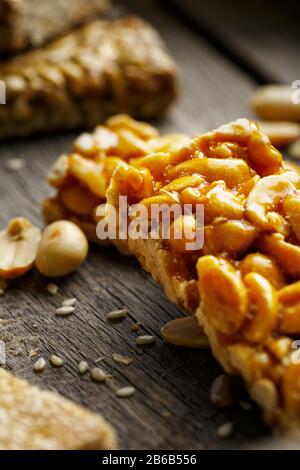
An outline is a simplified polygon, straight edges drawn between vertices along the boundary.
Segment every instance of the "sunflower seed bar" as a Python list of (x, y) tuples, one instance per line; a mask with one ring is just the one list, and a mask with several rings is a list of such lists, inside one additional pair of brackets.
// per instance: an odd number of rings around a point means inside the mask
[(97, 15), (105, 12), (110, 8), (109, 0), (37, 0), (0, 0), (0, 53), (9, 52), (16, 52), (28, 47), (37, 47), (41, 46), (51, 39), (68, 31), (71, 27), (90, 20)]
[[(145, 217), (151, 219), (151, 205), (165, 204), (173, 205), (176, 200), (181, 207), (180, 214), (171, 221), (170, 237), (166, 239), (145, 239), (134, 237), (128, 239), (129, 249), (139, 260), (143, 266), (163, 287), (169, 299), (181, 307), (194, 313), (204, 328), (214, 355), (228, 373), (240, 375), (244, 380), (251, 396), (263, 410), (264, 419), (273, 429), (287, 432), (300, 428), (300, 368), (298, 339), (300, 332), (300, 171), (284, 162), (279, 151), (274, 148), (255, 122), (241, 119), (192, 140), (189, 145), (174, 151), (149, 155), (139, 159), (135, 164), (119, 166), (115, 171), (107, 191), (108, 211), (112, 204), (117, 208), (118, 195), (126, 196), (134, 204), (140, 203), (147, 209)], [(196, 222), (196, 211), (198, 203), (204, 206), (204, 222), (204, 245), (198, 244), (191, 251), (187, 246), (199, 234)], [(144, 180), (137, 191), (134, 183), (138, 177)], [(188, 215), (183, 210), (185, 203), (193, 210)], [(179, 228), (182, 236), (178, 238), (174, 235)]]
[(176, 95), (176, 75), (174, 63), (167, 53), (157, 32), (148, 24), (136, 17), (130, 17), (113, 21), (96, 21), (85, 26), (42, 49), (26, 53), (0, 66), (0, 77), (6, 83), (7, 93), (7, 104), (0, 107), (0, 138), (19, 135), (27, 135), (32, 133), (94, 125), (100, 122), (106, 117), (120, 111), (124, 111), (134, 116), (152, 118), (163, 113), (174, 99)]
[(0, 368), (0, 450), (104, 450), (115, 449), (117, 445), (114, 430), (102, 417), (52, 392), (43, 391), (36, 387)]

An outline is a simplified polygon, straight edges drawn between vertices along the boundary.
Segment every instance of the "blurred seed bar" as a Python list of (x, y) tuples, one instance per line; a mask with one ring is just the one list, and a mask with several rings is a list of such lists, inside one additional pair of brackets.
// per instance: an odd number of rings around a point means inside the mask
[(52, 392), (43, 391), (16, 377), (0, 368), (0, 450), (108, 450), (116, 448), (116, 438), (113, 429), (103, 418)]
[(148, 24), (136, 17), (131, 16), (124, 19), (111, 21), (95, 21), (69, 34), (45, 48), (23, 54), (0, 66), (0, 77), (6, 83), (7, 97), (7, 104), (0, 107), (0, 138), (25, 135), (32, 133), (74, 128), (82, 126), (94, 126), (108, 116), (121, 111), (142, 118), (154, 118), (164, 113), (177, 94), (175, 65), (166, 50), (157, 32)]
[(0, 53), (17, 52), (28, 47), (39, 47), (43, 45), (51, 39), (66, 32), (74, 26), (91, 20), (97, 15), (101, 14), (109, 10), (110, 4), (109, 0), (50, 0), (0, 0)]

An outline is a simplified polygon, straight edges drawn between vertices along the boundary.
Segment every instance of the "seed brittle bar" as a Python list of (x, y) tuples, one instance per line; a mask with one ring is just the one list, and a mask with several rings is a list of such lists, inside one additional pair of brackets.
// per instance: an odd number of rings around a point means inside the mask
[(157, 32), (147, 23), (137, 17), (129, 17), (124, 19), (112, 21), (95, 21), (72, 32), (44, 48), (24, 53), (9, 61), (0, 65), (0, 79), (6, 83), (7, 104), (0, 107), (0, 138), (25, 135), (33, 133), (80, 127), (94, 126), (109, 116), (119, 112), (126, 112), (138, 118), (154, 118), (164, 113), (177, 95), (176, 69), (173, 61), (167, 53), (164, 45)]
[[(265, 420), (273, 428), (279, 430), (292, 430), (300, 426), (300, 365), (295, 354), (293, 341), (300, 333), (300, 173), (282, 161), (282, 157), (254, 122), (242, 119), (196, 138), (189, 145), (168, 153), (146, 156), (116, 169), (107, 192), (107, 201), (116, 207), (119, 195), (127, 196), (131, 204), (141, 203), (147, 208), (154, 204), (191, 204), (194, 213), (177, 217), (172, 223), (169, 240), (128, 239), (129, 247), (142, 264), (163, 287), (170, 300), (195, 314), (204, 328), (215, 356), (229, 374), (240, 374), (245, 381), (251, 396), (262, 408)], [(187, 238), (177, 239), (173, 236), (176, 225), (187, 230), (193, 236), (197, 230), (194, 212), (197, 204), (204, 204), (204, 246), (193, 251), (186, 251)], [(137, 191), (134, 183), (139, 176), (143, 181)]]
[(0, 450), (105, 450), (116, 449), (116, 436), (111, 426), (100, 416), (52, 392), (43, 391), (36, 387), (29, 385), (29, 383), (14, 376), (0, 368), (0, 411), (1, 415), (0, 428)]
[[(51, 169), (48, 179), (50, 185), (56, 189), (56, 195), (52, 198), (46, 199), (43, 204), (43, 213), (47, 224), (62, 219), (68, 219), (78, 224), (86, 234), (89, 240), (99, 243), (109, 243), (96, 238), (96, 224), (98, 220), (96, 213), (97, 207), (106, 201), (106, 191), (115, 168), (142, 157), (150, 153), (159, 151), (164, 152), (185, 144), (189, 141), (189, 137), (181, 134), (159, 135), (158, 131), (149, 124), (136, 121), (126, 115), (117, 115), (108, 119), (105, 125), (98, 125), (93, 133), (84, 133), (75, 140), (72, 153), (60, 156)], [(113, 241), (121, 250), (126, 248), (117, 240)]]
[(109, 8), (110, 4), (109, 0), (50, 0), (1, 0), (0, 5), (0, 53), (7, 52), (16, 52), (28, 47), (39, 47), (46, 43), (48, 40), (64, 33), (74, 26), (87, 21), (99, 14), (106, 12)]

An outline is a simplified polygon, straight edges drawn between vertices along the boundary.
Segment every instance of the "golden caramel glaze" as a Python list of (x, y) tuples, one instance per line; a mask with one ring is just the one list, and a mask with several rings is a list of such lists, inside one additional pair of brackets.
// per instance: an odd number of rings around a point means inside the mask
[[(153, 202), (191, 204), (194, 211), (197, 204), (204, 204), (204, 247), (195, 251), (184, 250), (186, 240), (174, 240), (171, 234), (171, 240), (129, 240), (129, 247), (152, 276), (162, 284), (170, 300), (193, 312), (203, 324), (214, 354), (228, 372), (241, 375), (245, 380), (251, 396), (262, 407), (265, 420), (275, 429), (294, 429), (300, 425), (300, 371), (293, 342), (300, 333), (300, 175), (296, 168), (284, 163), (280, 152), (274, 148), (255, 122), (240, 119), (194, 139), (188, 144), (174, 150), (148, 154), (123, 164), (117, 168), (111, 180), (107, 194), (108, 203), (116, 203), (118, 195), (126, 195), (131, 203), (142, 202), (148, 208)], [(173, 228), (181, 225), (193, 230), (195, 225), (191, 217), (181, 217), (175, 218)]]
[[(113, 173), (117, 166), (127, 168), (126, 162), (132, 164), (136, 160), (154, 152), (166, 152), (186, 144), (191, 140), (184, 134), (160, 135), (156, 129), (147, 123), (137, 121), (124, 114), (120, 114), (109, 118), (104, 125), (97, 126), (93, 133), (84, 133), (75, 140), (71, 154), (63, 154), (55, 162), (48, 176), (48, 183), (57, 190), (54, 197), (47, 199), (43, 202), (43, 213), (47, 224), (62, 219), (71, 220), (81, 227), (90, 241), (96, 242), (102, 245), (108, 241), (100, 241), (96, 235), (96, 224), (98, 220), (96, 213), (97, 207), (106, 201), (106, 191)], [(138, 173), (138, 178), (143, 185), (143, 179)]]

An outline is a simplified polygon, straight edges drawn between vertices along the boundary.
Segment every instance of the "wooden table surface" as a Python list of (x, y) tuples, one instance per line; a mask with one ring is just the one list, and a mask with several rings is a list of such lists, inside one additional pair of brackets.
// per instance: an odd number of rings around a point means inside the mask
[[(234, 448), (259, 444), (269, 433), (262, 423), (259, 411), (254, 407), (249, 411), (244, 411), (237, 406), (223, 411), (216, 410), (210, 403), (209, 394), (211, 382), (222, 371), (208, 350), (187, 350), (164, 344), (160, 335), (160, 328), (168, 321), (182, 315), (178, 309), (168, 303), (161, 290), (139, 266), (134, 259), (123, 257), (113, 249), (92, 247), (87, 262), (77, 273), (59, 282), (59, 295), (52, 297), (46, 291), (47, 281), (33, 271), (22, 279), (14, 282), (0, 300), (0, 339), (6, 342), (7, 367), (15, 373), (42, 387), (55, 390), (105, 416), (117, 428), (121, 449), (203, 449)], [(289, 72), (287, 67), (284, 74), (273, 65), (268, 76), (267, 61), (261, 69), (251, 55), (239, 62), (236, 49), (230, 52), (233, 39), (227, 36), (225, 27), (213, 29), (212, 24), (216, 25), (211, 0), (208, 10), (199, 7), (198, 16), (193, 13), (191, 0), (186, 0), (184, 14), (180, 13), (180, 1), (172, 0), (165, 2), (133, 0), (126, 2), (128, 10), (142, 14), (160, 30), (179, 66), (183, 95), (168, 117), (158, 124), (162, 131), (176, 131), (194, 134), (211, 129), (223, 123), (243, 116), (252, 117), (248, 105), (249, 96), (258, 83), (276, 76), (277, 81), (291, 81), (300, 77), (294, 76), (297, 64), (293, 62)], [(27, 216), (41, 226), (40, 201), (50, 192), (45, 180), (50, 165), (60, 153), (69, 149), (76, 133), (41, 137), (0, 145), (0, 221), (2, 227), (11, 218), (18, 215)], [(105, 357), (100, 365), (115, 377), (106, 384), (93, 383), (87, 375), (79, 377), (77, 370), (78, 361), (85, 359), (95, 367), (99, 357)], [(65, 366), (58, 370), (50, 366), (39, 376), (32, 369), (35, 358), (29, 358), (29, 351), (37, 348), (41, 356), (47, 358), (53, 353), (65, 358)], [(75, 315), (68, 318), (57, 318), (54, 313), (61, 300), (75, 296), (78, 300)], [(156, 337), (156, 345), (142, 349), (135, 345), (135, 334), (131, 330), (131, 324), (138, 321), (142, 324), (139, 334), (150, 334)], [(106, 323), (107, 311), (127, 306), (130, 318), (116, 324)], [(136, 386), (136, 395), (123, 401), (115, 397), (114, 389), (127, 384)], [(229, 439), (222, 439), (217, 436), (217, 426), (226, 421), (234, 422), (234, 433)], [(7, 159), (21, 157), (27, 162), (23, 171), (11, 173), (6, 168)], [(114, 363), (111, 356), (115, 352), (131, 356), (135, 359), (127, 368)], [(249, 27), (239, 46), (239, 54), (249, 39)], [(260, 64), (263, 51), (259, 49)], [(177, 4), (176, 11), (169, 6)], [(285, 56), (284, 65), (289, 62)]]

